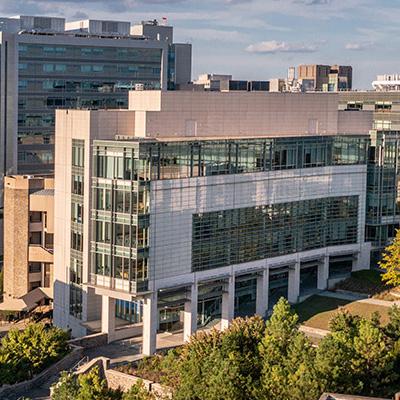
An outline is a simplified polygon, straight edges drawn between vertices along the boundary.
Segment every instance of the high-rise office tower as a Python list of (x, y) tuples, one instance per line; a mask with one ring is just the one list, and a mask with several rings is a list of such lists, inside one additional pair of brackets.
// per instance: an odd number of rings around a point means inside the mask
[(54, 131), (55, 109), (64, 108), (96, 109), (127, 108), (129, 90), (166, 89), (191, 80), (191, 44), (173, 44), (173, 28), (154, 21), (143, 22), (136, 27), (127, 22), (90, 20), (66, 22), (64, 18), (22, 16), (18, 18), (0, 18), (0, 186), (0, 207), (3, 203), (3, 176), (12, 173), (28, 174), (39, 173), (52, 173), (54, 169)]

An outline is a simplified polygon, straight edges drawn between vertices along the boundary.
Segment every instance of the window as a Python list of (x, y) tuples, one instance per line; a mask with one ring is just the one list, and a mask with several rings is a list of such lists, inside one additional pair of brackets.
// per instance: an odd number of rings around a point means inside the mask
[(72, 231), (71, 234), (71, 248), (78, 251), (83, 251), (83, 246), (82, 233), (80, 232)]
[(80, 195), (83, 195), (84, 193), (83, 180), (83, 176), (74, 174), (72, 174), (72, 193)]
[(42, 233), (40, 232), (30, 232), (29, 235), (29, 244), (36, 245), (42, 245)]
[(42, 222), (42, 213), (37, 211), (31, 211), (29, 217), (31, 223)]
[(70, 315), (80, 319), (82, 318), (82, 311), (83, 295), (83, 291), (81, 287), (72, 283), (71, 285), (70, 283), (70, 303), (69, 301), (70, 309)]
[(79, 203), (73, 202), (71, 204), (71, 219), (73, 222), (82, 223), (83, 221), (83, 205)]
[(82, 140), (77, 140), (73, 139), (72, 144), (72, 165), (74, 166), (83, 167), (84, 165), (84, 141)]
[(358, 213), (358, 196), (346, 196), (344, 197), (322, 198), (317, 199), (219, 211), (193, 215), (192, 254), (192, 271), (198, 271), (247, 262), (319, 248), (344, 244), (357, 243)]
[(29, 273), (40, 273), (42, 268), (42, 264), (39, 262), (30, 262), (29, 265)]

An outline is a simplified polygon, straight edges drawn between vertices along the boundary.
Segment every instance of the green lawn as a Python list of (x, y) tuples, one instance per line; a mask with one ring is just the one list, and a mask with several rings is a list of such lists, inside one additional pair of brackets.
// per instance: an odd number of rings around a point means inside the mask
[(373, 312), (379, 311), (381, 318), (381, 323), (385, 325), (388, 321), (388, 314), (389, 308), (384, 306), (373, 305), (365, 303), (354, 302), (333, 298), (314, 295), (303, 302), (294, 306), (295, 311), (297, 312), (301, 323), (307, 326), (325, 330), (329, 330), (329, 322), (332, 317), (337, 311), (340, 306), (347, 309), (350, 313), (364, 317), (370, 318)]

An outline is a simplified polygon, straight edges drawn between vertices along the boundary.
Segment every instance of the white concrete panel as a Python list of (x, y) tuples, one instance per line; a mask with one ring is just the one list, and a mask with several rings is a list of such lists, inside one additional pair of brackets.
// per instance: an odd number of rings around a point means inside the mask
[(363, 243), (364, 233), (366, 178), (366, 165), (354, 166), (326, 167), (297, 170), (263, 172), (248, 174), (205, 177), (176, 180), (163, 180), (151, 182), (150, 251), (151, 279), (159, 280), (191, 273), (192, 214), (198, 213), (286, 202), (297, 201), (337, 196), (355, 195), (359, 196), (359, 243)]

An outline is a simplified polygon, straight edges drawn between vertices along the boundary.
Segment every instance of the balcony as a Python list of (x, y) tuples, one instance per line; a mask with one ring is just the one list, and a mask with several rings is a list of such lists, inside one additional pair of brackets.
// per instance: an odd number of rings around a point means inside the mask
[(28, 258), (30, 262), (38, 262), (49, 263), (53, 263), (53, 251), (52, 249), (48, 249), (40, 245), (30, 244), (29, 247), (29, 254)]

